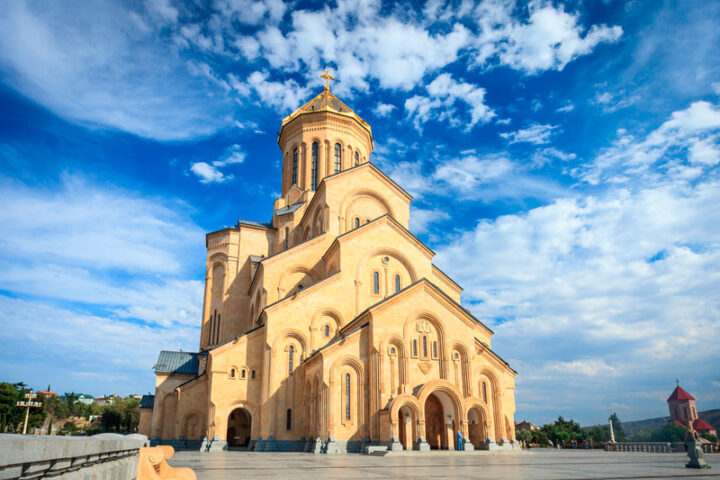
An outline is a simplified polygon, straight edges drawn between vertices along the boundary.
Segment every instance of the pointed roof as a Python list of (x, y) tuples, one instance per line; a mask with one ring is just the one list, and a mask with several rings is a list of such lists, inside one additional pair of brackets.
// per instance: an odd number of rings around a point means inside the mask
[(682, 388), (678, 385), (671, 395), (667, 400), (668, 402), (672, 401), (685, 400), (695, 400), (695, 398)]
[(714, 427), (703, 420), (698, 418), (693, 421), (693, 428), (698, 431), (715, 431)]
[(281, 129), (294, 119), (303, 114), (319, 112), (330, 112), (346, 116), (353, 118), (372, 135), (370, 125), (366, 122), (349, 107), (339, 99), (327, 88), (318, 95), (282, 120)]

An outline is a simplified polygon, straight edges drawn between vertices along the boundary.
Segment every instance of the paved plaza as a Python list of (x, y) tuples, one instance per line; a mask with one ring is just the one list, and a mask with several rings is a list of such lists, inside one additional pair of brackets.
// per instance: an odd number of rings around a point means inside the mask
[(708, 470), (692, 470), (684, 467), (688, 457), (684, 454), (609, 453), (602, 451), (565, 450), (543, 450), (515, 452), (475, 452), (469, 453), (447, 452), (402, 452), (379, 457), (356, 454), (338, 455), (316, 455), (305, 453), (269, 453), (235, 452), (204, 453), (187, 451), (177, 452), (170, 462), (173, 467), (190, 467), (196, 472), (198, 480), (281, 478), (292, 480), (331, 478), (344, 480), (382, 478), (445, 479), (538, 479), (659, 479), (684, 478), (689, 479), (720, 478), (720, 455), (706, 455), (706, 459), (713, 468)]

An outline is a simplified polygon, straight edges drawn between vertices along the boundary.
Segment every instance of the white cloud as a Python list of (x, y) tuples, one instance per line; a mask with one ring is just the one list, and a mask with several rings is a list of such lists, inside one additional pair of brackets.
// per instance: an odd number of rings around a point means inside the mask
[(481, 66), (497, 56), (500, 63), (530, 74), (537, 74), (546, 70), (563, 70), (566, 65), (577, 57), (588, 54), (599, 44), (616, 42), (622, 34), (622, 29), (618, 26), (594, 25), (587, 30), (578, 23), (578, 15), (565, 12), (562, 7), (556, 8), (551, 5), (538, 2), (530, 2), (527, 7), (530, 13), (527, 23), (520, 22), (512, 16), (518, 6), (513, 2), (491, 2), (482, 2), (475, 10), (475, 16), (481, 28), (481, 34), (477, 37), (475, 63)]
[(255, 71), (243, 82), (234, 75), (230, 75), (230, 84), (239, 94), (245, 97), (249, 97), (254, 93), (259, 97), (260, 103), (269, 105), (282, 112), (286, 112), (294, 110), (298, 108), (302, 101), (307, 101), (311, 91), (306, 87), (301, 87), (293, 80), (287, 80), (283, 82), (269, 80), (269, 73), (265, 71), (261, 72)]
[(475, 192), (482, 185), (497, 181), (501, 177), (505, 176), (512, 171), (513, 165), (511, 161), (503, 157), (497, 157), (479, 158), (475, 156), (468, 156), (442, 163), (436, 170), (433, 177), (438, 180), (447, 183), (449, 187), (457, 190), (462, 193), (466, 193)]
[(389, 116), (393, 110), (397, 108), (395, 105), (382, 103), (378, 103), (376, 107), (374, 108), (373, 112), (375, 116), (383, 118)]
[(410, 220), (410, 230), (415, 234), (422, 234), (428, 232), (429, 226), (434, 223), (450, 219), (450, 215), (446, 212), (437, 208), (430, 209), (426, 209), (411, 207)]
[(572, 103), (567, 103), (567, 104), (557, 109), (556, 110), (557, 113), (568, 113), (574, 110), (576, 106)]
[(534, 399), (533, 411), (554, 411), (559, 407), (551, 401), (555, 391), (573, 392), (566, 407), (577, 409), (580, 404), (591, 405), (594, 411), (585, 415), (593, 418), (604, 414), (603, 405), (620, 400), (631, 405), (636, 418), (646, 417), (647, 402), (626, 397), (637, 381), (662, 382), (663, 375), (670, 384), (680, 370), (692, 370), (697, 375), (709, 375), (718, 357), (703, 347), (709, 338), (720, 337), (720, 278), (716, 273), (720, 267), (720, 208), (720, 182), (709, 177), (693, 187), (681, 182), (648, 184), (634, 192), (616, 187), (597, 197), (558, 199), (549, 205), (479, 223), (446, 246), (437, 248), (437, 263), (465, 288), (464, 301), (480, 319), (495, 329), (493, 348), (511, 360), (519, 372), (516, 396)]
[[(669, 119), (641, 140), (622, 130), (618, 132), (619, 137), (612, 146), (604, 150), (590, 163), (574, 170), (573, 174), (592, 185), (603, 181), (624, 182), (642, 175), (656, 175), (671, 172), (679, 176), (696, 177), (700, 167), (712, 167), (716, 162), (717, 141), (720, 128), (720, 107), (705, 101), (693, 102), (687, 109), (673, 112)], [(690, 150), (689, 163), (683, 154)]]
[[(418, 130), (422, 130), (422, 125), (430, 120), (449, 122), (451, 126), (460, 127), (467, 132), (480, 122), (485, 123), (495, 116), (494, 111), (484, 103), (485, 89), (469, 83), (455, 81), (450, 74), (444, 73), (435, 78), (426, 88), (427, 96), (415, 95), (405, 101), (405, 113), (407, 118), (411, 119)], [(458, 110), (457, 104), (463, 105), (471, 117), (469, 121), (462, 118)]]
[(711, 85), (711, 86), (713, 90), (716, 95), (720, 95), (720, 82), (713, 82)]
[[(202, 78), (187, 75), (186, 65), (167, 45), (163, 45), (156, 34), (138, 14), (114, 2), (101, 2), (90, 8), (83, 2), (68, 1), (60, 5), (43, 5), (21, 2), (8, 3), (0, 19), (0, 69), (6, 82), (19, 92), (64, 117), (90, 126), (119, 129), (145, 137), (163, 140), (187, 139), (211, 134), (230, 123), (230, 105), (219, 96), (211, 97), (206, 93), (211, 89)], [(166, 20), (172, 20), (175, 14), (165, 2), (157, 1), (148, 5), (154, 15), (158, 14)]]
[(227, 181), (232, 180), (233, 176), (226, 176), (216, 167), (205, 162), (196, 162), (191, 164), (190, 169), (200, 180), (200, 182), (205, 184), (218, 183), (223, 183)]
[(518, 130), (513, 132), (500, 133), (500, 136), (507, 140), (510, 144), (519, 143), (529, 143), (537, 145), (549, 143), (550, 139), (557, 131), (558, 127), (554, 125), (534, 123), (527, 128)]
[(234, 144), (228, 147), (227, 147), (223, 155), (217, 160), (212, 163), (216, 167), (223, 167), (228, 165), (244, 163), (246, 156), (244, 151), (241, 146), (237, 144)]

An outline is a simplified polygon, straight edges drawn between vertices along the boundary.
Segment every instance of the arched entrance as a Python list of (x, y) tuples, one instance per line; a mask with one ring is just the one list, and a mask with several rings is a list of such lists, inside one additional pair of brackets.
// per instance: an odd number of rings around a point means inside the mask
[(244, 408), (235, 408), (230, 414), (228, 420), (227, 441), (229, 447), (237, 447), (248, 446), (250, 441), (251, 435), (252, 418), (250, 413)]
[(482, 410), (478, 407), (472, 407), (468, 412), (468, 425), (470, 442), (474, 445), (476, 449), (480, 449), (482, 445), (486, 440), (485, 418)]
[(425, 418), (426, 440), (432, 449), (455, 449), (455, 435), (458, 425), (458, 421), (453, 401), (448, 394), (442, 391), (435, 391), (428, 396), (425, 403)]
[(403, 446), (405, 450), (413, 450), (413, 445), (417, 442), (416, 431), (417, 418), (416, 420), (414, 412), (409, 406), (405, 405), (398, 410), (398, 429), (399, 441)]

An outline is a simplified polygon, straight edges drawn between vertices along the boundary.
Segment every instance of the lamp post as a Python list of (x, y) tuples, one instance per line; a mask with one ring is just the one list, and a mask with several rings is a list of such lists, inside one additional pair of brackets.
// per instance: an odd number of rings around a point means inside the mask
[(20, 401), (16, 402), (16, 406), (26, 407), (26, 413), (24, 423), (23, 434), (26, 434), (27, 430), (27, 426), (29, 417), (29, 412), (31, 407), (41, 407), (43, 403), (39, 402), (35, 402), (34, 400), (37, 396), (31, 390), (30, 393), (25, 394), (26, 401)]

